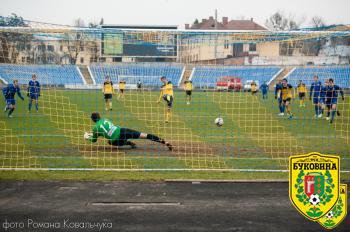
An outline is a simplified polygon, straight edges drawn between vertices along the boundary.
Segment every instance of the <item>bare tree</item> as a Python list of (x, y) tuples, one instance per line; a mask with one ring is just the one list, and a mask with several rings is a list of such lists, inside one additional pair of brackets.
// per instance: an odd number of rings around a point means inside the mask
[(91, 28), (97, 28), (99, 25), (97, 21), (96, 20), (92, 20), (94, 21), (89, 22), (88, 27)]
[[(82, 50), (83, 52), (85, 45), (85, 35), (83, 32), (78, 31), (74, 32), (65, 33), (64, 38), (65, 38), (62, 42), (67, 48), (68, 52), (67, 54), (69, 57), (71, 65), (72, 64), (76, 64), (79, 55)], [(80, 18), (77, 18), (73, 23), (75, 27), (84, 27), (86, 26), (84, 20)]]
[(304, 17), (297, 19), (296, 18), (293, 14), (286, 15), (286, 14), (280, 11), (277, 11), (277, 12), (273, 14), (266, 20), (265, 25), (270, 29), (276, 31), (283, 31), (294, 30), (299, 29), (300, 25), (305, 21)]
[(310, 24), (315, 28), (318, 29), (322, 28), (326, 26), (326, 23), (324, 19), (320, 16), (314, 16), (311, 20)]
[(73, 25), (76, 27), (85, 27), (85, 23), (83, 19), (79, 18), (78, 17), (75, 21), (74, 19)]
[[(0, 63), (16, 63), (16, 61), (20, 53), (17, 45), (21, 43), (23, 44), (27, 41), (30, 41), (33, 37), (29, 35), (24, 33), (14, 32), (9, 32), (3, 31), (1, 32), (0, 33)], [(26, 27), (28, 25), (24, 22), (23, 18), (13, 13), (10, 16), (6, 17), (1, 17), (0, 20), (0, 26), (22, 27)]]
[(71, 64), (76, 64), (80, 52), (84, 50), (85, 36), (86, 35), (82, 32), (68, 32), (70, 33), (65, 33), (64, 38), (65, 39), (61, 42), (67, 47), (67, 51), (66, 55), (68, 55)]

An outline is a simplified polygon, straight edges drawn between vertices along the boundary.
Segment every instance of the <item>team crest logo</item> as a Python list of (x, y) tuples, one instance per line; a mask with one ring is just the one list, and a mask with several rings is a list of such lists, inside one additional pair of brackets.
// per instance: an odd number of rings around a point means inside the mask
[(290, 156), (289, 167), (289, 196), (292, 203), (302, 215), (313, 221), (318, 220), (329, 212), (338, 200), (339, 194), (339, 164), (340, 160), (338, 156), (324, 155), (317, 153), (311, 153), (306, 155)]
[(338, 201), (337, 202), (333, 208), (324, 216), (318, 220), (319, 224), (320, 224), (327, 229), (332, 229), (334, 228), (342, 222), (345, 218), (347, 214), (347, 185), (345, 184), (340, 184), (340, 187), (339, 192), (340, 192)]

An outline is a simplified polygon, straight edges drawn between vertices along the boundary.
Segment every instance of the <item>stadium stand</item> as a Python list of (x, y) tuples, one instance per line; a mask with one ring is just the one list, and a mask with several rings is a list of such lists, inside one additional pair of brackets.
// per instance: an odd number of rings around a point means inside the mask
[(249, 67), (237, 66), (238, 67), (217, 66), (213, 67), (209, 66), (205, 66), (201, 67), (195, 67), (191, 80), (200, 88), (214, 88), (218, 79), (224, 76), (230, 76), (234, 77), (241, 78), (243, 84), (248, 80), (260, 81), (259, 83), (267, 82), (269, 84), (277, 74), (283, 70), (280, 67), (276, 66)]
[(350, 66), (341, 66), (333, 67), (329, 66), (325, 66), (323, 67), (300, 67), (293, 69), (287, 78), (290, 84), (294, 86), (296, 86), (297, 85), (299, 80), (303, 80), (304, 83), (308, 86), (310, 86), (313, 81), (313, 77), (314, 75), (318, 75), (319, 79), (322, 83), (326, 80), (324, 79), (332, 78), (336, 81), (334, 82), (341, 87), (346, 88), (350, 88)]
[(35, 73), (38, 77), (38, 79), (42, 85), (53, 85), (76, 84), (83, 84), (85, 83), (80, 73), (75, 65), (14, 65), (4, 65), (0, 64), (0, 78), (9, 83), (14, 79), (18, 79), (20, 84), (28, 84), (29, 80), (31, 80), (31, 76)]
[(174, 86), (178, 85), (184, 71), (184, 66), (182, 65), (166, 63), (122, 63), (118, 64), (109, 65), (101, 64), (95, 64), (90, 66), (91, 73), (95, 80), (97, 84), (101, 84), (105, 81), (105, 76), (108, 75), (111, 77), (112, 81), (116, 83), (123, 79), (127, 84), (136, 84), (140, 80), (144, 86), (160, 86), (160, 77), (165, 76), (172, 82)]

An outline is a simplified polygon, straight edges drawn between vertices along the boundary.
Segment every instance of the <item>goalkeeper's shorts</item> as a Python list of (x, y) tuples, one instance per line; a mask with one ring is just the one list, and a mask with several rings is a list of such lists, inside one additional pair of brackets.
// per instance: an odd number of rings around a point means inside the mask
[(130, 139), (139, 139), (141, 134), (141, 132), (131, 129), (125, 128), (121, 128), (120, 131), (120, 135), (119, 139), (114, 140), (110, 141), (109, 142), (110, 145), (119, 146), (127, 145), (126, 144), (127, 140)]

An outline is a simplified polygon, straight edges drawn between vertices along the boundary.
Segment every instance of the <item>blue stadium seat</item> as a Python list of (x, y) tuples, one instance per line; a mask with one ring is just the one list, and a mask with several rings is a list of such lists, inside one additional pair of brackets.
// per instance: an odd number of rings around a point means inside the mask
[(31, 80), (31, 76), (35, 73), (38, 77), (38, 81), (43, 85), (53, 85), (76, 84), (84, 84), (83, 80), (77, 69), (77, 66), (73, 65), (13, 65), (5, 64), (7, 65), (0, 64), (0, 77), (9, 83), (14, 79), (18, 79), (20, 84), (28, 84), (29, 80)]
[(321, 67), (302, 67), (296, 68), (291, 72), (287, 78), (290, 84), (296, 87), (299, 81), (299, 80), (303, 80), (304, 83), (308, 86), (310, 86), (313, 81), (313, 79), (314, 75), (318, 75), (319, 79), (323, 84), (325, 80), (326, 79), (333, 78), (336, 84), (343, 88), (350, 88), (350, 66), (325, 66)]
[(262, 84), (264, 81), (269, 82), (281, 69), (280, 67), (266, 66), (262, 67), (262, 66), (247, 67), (241, 66), (230, 67), (226, 66), (202, 66), (200, 67), (196, 67), (192, 77), (192, 81), (196, 84), (195, 85), (201, 88), (215, 88), (217, 80), (224, 76), (230, 76), (234, 77), (241, 78), (243, 85), (247, 80), (251, 80), (258, 81)]
[(113, 82), (117, 83), (121, 80), (125, 80), (127, 84), (136, 84), (140, 80), (144, 86), (160, 86), (160, 77), (165, 76), (172, 82), (174, 86), (177, 86), (185, 66), (182, 65), (166, 63), (121, 63), (119, 64), (95, 64), (90, 66), (91, 72), (97, 84), (101, 84), (105, 81), (105, 76), (110, 76)]

